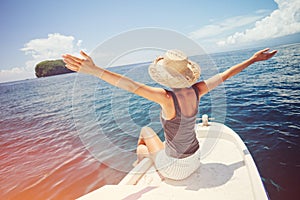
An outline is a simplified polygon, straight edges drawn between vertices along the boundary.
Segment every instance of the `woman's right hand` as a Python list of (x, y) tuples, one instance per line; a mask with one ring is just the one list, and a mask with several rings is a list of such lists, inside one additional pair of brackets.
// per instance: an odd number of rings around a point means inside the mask
[(97, 67), (94, 63), (91, 57), (86, 54), (85, 52), (81, 51), (80, 52), (84, 59), (79, 58), (75, 56), (68, 54), (61, 56), (65, 59), (63, 59), (66, 64), (66, 67), (71, 70), (74, 71), (81, 73), (92, 75), (94, 75), (97, 68)]

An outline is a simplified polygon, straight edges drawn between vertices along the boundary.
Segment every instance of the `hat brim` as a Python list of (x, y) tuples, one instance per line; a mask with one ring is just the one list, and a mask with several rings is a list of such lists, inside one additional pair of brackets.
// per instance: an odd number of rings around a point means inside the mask
[(201, 72), (200, 67), (197, 63), (190, 61), (188, 61), (187, 67), (190, 68), (194, 75), (192, 79), (184, 77), (183, 75), (173, 70), (171, 74), (169, 68), (168, 71), (162, 63), (162, 60), (158, 62), (154, 62), (149, 66), (148, 71), (151, 78), (158, 83), (164, 86), (171, 88), (186, 88), (190, 87), (198, 81)]

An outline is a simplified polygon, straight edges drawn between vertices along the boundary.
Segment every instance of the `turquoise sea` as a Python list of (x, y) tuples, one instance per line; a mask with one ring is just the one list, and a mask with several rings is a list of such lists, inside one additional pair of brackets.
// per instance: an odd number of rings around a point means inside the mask
[[(159, 106), (146, 100), (111, 86), (96, 78), (73, 73), (69, 74), (0, 84), (0, 193), (1, 199), (74, 199), (100, 187), (106, 184), (117, 184), (131, 168), (131, 164), (135, 159), (134, 153), (140, 129), (144, 126), (150, 126), (163, 138), (163, 134), (159, 121)], [(203, 97), (200, 102), (198, 115), (207, 114), (218, 122), (224, 123), (238, 133), (249, 149), (256, 163), (267, 191), (271, 200), (288, 199), (298, 199), (300, 195), (299, 187), (300, 181), (300, 43), (271, 47), (278, 50), (277, 56), (267, 61), (256, 63), (228, 81), (213, 92)], [(219, 71), (223, 70), (250, 57), (258, 48), (237, 51), (213, 54), (209, 56)], [(150, 78), (147, 72), (148, 63), (138, 64), (111, 68), (113, 71), (127, 75), (133, 79), (150, 85), (157, 86)], [(203, 77), (209, 77), (216, 70), (211, 70), (200, 55), (192, 58), (201, 65)]]

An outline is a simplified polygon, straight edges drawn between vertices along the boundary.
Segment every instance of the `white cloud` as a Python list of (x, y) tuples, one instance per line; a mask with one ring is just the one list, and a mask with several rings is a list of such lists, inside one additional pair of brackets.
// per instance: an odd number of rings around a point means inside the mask
[(220, 20), (212, 19), (210, 20), (211, 24), (203, 27), (197, 30), (192, 32), (188, 35), (191, 39), (198, 40), (199, 42), (204, 48), (208, 52), (216, 52), (230, 49), (225, 46), (221, 46), (217, 45), (220, 40), (227, 37), (233, 33), (251, 26), (257, 21), (263, 18), (269, 14), (271, 10), (261, 9), (253, 13), (245, 15), (243, 15), (227, 18)]
[(36, 64), (42, 61), (47, 60), (56, 59), (60, 59), (62, 54), (69, 53), (76, 54), (79, 52), (82, 42), (81, 40), (77, 40), (77, 42), (73, 36), (68, 36), (62, 35), (58, 33), (48, 34), (48, 38), (40, 38), (31, 40), (23, 46), (25, 47), (21, 49), (26, 55), (30, 55), (31, 59), (26, 62), (26, 67), (16, 67), (9, 70), (0, 70), (0, 78), (1, 82), (5, 82), (9, 81), (20, 80), (30, 78), (34, 78), (35, 74), (34, 69)]
[(18, 67), (14, 67), (14, 68), (7, 70), (0, 70), (0, 78), (1, 82), (8, 82), (17, 80), (21, 80), (28, 79), (34, 77), (34, 72), (31, 72), (29, 71), (25, 68)]
[[(215, 36), (221, 35), (228, 32), (228, 31), (235, 30), (240, 27), (242, 27), (250, 24), (262, 18), (262, 15), (247, 15), (243, 16), (237, 16), (230, 18), (228, 18), (220, 22), (208, 25), (205, 26), (189, 34), (189, 37), (193, 39), (202, 39), (211, 38)], [(263, 14), (267, 11), (265, 10), (261, 10), (260, 9), (259, 14)]]
[(300, 32), (300, 5), (299, 0), (274, 0), (278, 5), (278, 9), (274, 10), (270, 15), (256, 22), (254, 27), (250, 29), (246, 29), (245, 31), (241, 32), (237, 32), (227, 37), (226, 39), (218, 41), (217, 43), (219, 46), (223, 46), (236, 44), (247, 43), (266, 39), (270, 39), (298, 33)]
[(58, 33), (53, 33), (55, 34), (48, 34), (48, 38), (34, 39), (25, 44), (25, 47), (20, 50), (24, 51), (26, 55), (31, 55), (33, 59), (30, 60), (26, 62), (26, 66), (29, 68), (34, 68), (34, 65), (39, 62), (44, 60), (53, 59), (60, 59), (62, 54), (69, 53), (73, 53), (78, 52), (82, 42), (83, 41), (79, 40), (76, 42), (74, 37), (72, 36), (68, 36), (62, 35)]

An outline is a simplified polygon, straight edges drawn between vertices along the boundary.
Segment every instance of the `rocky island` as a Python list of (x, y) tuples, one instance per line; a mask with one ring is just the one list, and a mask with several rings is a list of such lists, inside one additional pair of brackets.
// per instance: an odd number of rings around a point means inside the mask
[(70, 73), (74, 72), (65, 67), (65, 62), (64, 64), (63, 60), (59, 59), (60, 60), (51, 60), (43, 61), (37, 64), (35, 68), (35, 73), (36, 77), (41, 78), (39, 77), (44, 77), (57, 75), (62, 74)]

